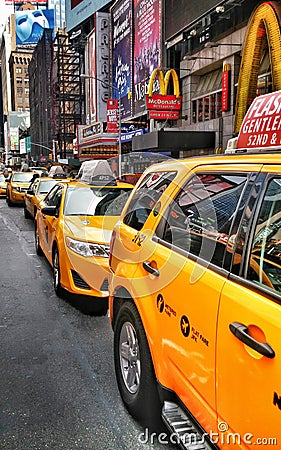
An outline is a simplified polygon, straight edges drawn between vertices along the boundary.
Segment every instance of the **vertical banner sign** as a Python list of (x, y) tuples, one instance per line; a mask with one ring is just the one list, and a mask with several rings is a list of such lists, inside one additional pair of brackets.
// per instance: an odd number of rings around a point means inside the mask
[(111, 7), (111, 14), (112, 32), (111, 36), (112, 46), (112, 87), (113, 85), (112, 96), (114, 99), (118, 99), (118, 92), (120, 92), (121, 102), (120, 109), (122, 118), (127, 118), (132, 116), (132, 102), (131, 98), (132, 86), (132, 0), (119, 0)]
[(118, 100), (112, 99), (108, 99), (107, 104), (107, 132), (110, 133), (118, 133), (119, 117), (119, 104)]
[[(89, 107), (86, 113), (87, 119), (87, 123), (91, 123), (93, 121), (97, 121), (97, 91), (96, 87), (97, 81), (96, 79), (97, 75), (96, 52), (96, 44), (95, 46), (96, 38), (96, 34), (95, 30), (88, 36), (88, 60), (89, 76), (92, 78), (87, 79), (85, 84), (86, 90), (86, 98), (89, 97), (87, 104), (89, 103)], [(87, 84), (89, 88), (87, 93)]]
[(96, 12), (96, 66), (97, 78), (98, 78), (96, 86), (97, 86), (97, 120), (104, 122), (106, 121), (107, 107), (107, 101), (110, 95), (110, 61), (109, 57), (110, 37), (110, 17), (109, 13)]
[[(134, 114), (142, 114), (146, 109), (146, 105), (145, 94), (147, 94), (149, 79), (154, 69), (161, 66), (161, 55), (160, 51), (161, 47), (161, 2), (158, 0), (134, 0), (134, 22), (135, 26), (134, 41)], [(157, 92), (157, 87), (156, 85), (153, 92)]]
[[(89, 123), (97, 121), (106, 121), (107, 101), (109, 97), (110, 89), (109, 44), (110, 39), (109, 26), (110, 17), (108, 13), (97, 12), (95, 15), (95, 27), (92, 33), (88, 37), (88, 71), (89, 77), (85, 83), (86, 91), (86, 97), (89, 97), (88, 102), (87, 101), (88, 107), (86, 111), (86, 115)], [(90, 88), (87, 90), (87, 86)]]
[(230, 73), (231, 73), (229, 64), (225, 64), (223, 67), (222, 78), (222, 111), (229, 111), (230, 107)]

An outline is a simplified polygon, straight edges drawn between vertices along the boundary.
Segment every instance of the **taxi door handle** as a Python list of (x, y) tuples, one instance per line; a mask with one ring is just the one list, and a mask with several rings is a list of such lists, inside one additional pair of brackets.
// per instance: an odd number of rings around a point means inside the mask
[(146, 261), (144, 262), (143, 263), (143, 268), (148, 272), (153, 275), (157, 277), (159, 277), (160, 274), (158, 269), (152, 266), (150, 261)]
[(275, 356), (275, 352), (272, 347), (268, 344), (259, 342), (249, 335), (247, 326), (238, 322), (234, 322), (229, 325), (230, 330), (234, 335), (236, 337), (245, 344), (264, 356), (268, 358), (274, 358)]

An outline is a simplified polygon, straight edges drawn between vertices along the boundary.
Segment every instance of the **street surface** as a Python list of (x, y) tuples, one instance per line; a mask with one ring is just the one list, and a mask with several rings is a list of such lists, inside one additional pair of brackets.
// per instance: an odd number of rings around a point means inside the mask
[[(0, 245), (1, 249), (0, 272), (1, 297), (0, 304), (0, 345), (1, 351), (0, 374), (0, 450), (72, 450), (77, 449), (81, 450), (172, 449), (169, 438), (164, 435), (148, 436), (147, 431), (134, 421), (127, 413), (120, 398), (115, 378), (113, 359), (113, 336), (108, 317), (92, 317), (82, 312), (77, 305), (59, 298), (54, 294), (52, 282), (52, 271), (45, 258), (36, 255), (34, 245), (33, 222), (24, 218), (22, 207), (16, 206), (9, 208), (4, 198), (0, 200)], [(168, 432), (163, 426), (162, 432)]]

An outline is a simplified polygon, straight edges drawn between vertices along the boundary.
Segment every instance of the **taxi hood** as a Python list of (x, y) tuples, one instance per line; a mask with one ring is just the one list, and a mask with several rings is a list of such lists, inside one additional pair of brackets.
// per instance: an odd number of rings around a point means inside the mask
[(93, 242), (104, 243), (109, 243), (111, 236), (113, 228), (119, 217), (107, 216), (87, 216), (83, 215), (81, 216), (65, 216), (64, 220), (65, 230), (65, 234), (66, 234), (79, 240), (85, 240)]

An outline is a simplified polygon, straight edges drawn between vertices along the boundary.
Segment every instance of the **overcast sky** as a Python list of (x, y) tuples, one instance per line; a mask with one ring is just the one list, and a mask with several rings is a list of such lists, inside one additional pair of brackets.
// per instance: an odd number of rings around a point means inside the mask
[(6, 23), (6, 20), (10, 13), (11, 14), (13, 12), (13, 8), (14, 7), (5, 5), (5, 1), (4, 0), (0, 0), (0, 9), (1, 13), (0, 22), (0, 27), (3, 28)]

